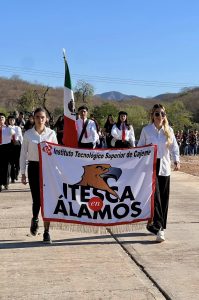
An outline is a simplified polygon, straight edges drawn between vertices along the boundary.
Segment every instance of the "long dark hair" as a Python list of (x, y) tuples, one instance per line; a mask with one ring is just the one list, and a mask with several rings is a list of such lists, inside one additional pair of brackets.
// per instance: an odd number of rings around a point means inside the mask
[[(112, 125), (109, 120), (109, 117), (112, 117), (113, 120), (113, 118), (112, 114), (109, 114), (106, 121), (104, 125), (104, 129), (105, 128), (109, 125)], [(113, 121), (114, 123), (114, 120)]]
[[(125, 112), (119, 112), (118, 117), (116, 124), (117, 128), (120, 130), (121, 123), (122, 123), (120, 119), (120, 116), (123, 114), (127, 116), (127, 113)], [(130, 124), (128, 124), (128, 120), (126, 116), (125, 125), (129, 131), (130, 128)]]

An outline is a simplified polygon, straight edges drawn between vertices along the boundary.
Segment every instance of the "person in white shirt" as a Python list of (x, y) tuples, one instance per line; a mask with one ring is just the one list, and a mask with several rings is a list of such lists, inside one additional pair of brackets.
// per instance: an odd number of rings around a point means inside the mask
[(142, 146), (152, 144), (157, 144), (156, 180), (156, 186), (154, 198), (154, 216), (152, 222), (148, 222), (146, 229), (157, 236), (156, 241), (161, 242), (165, 240), (164, 229), (166, 229), (169, 200), (170, 181), (171, 165), (170, 157), (171, 155), (174, 162), (174, 170), (180, 170), (179, 153), (179, 148), (172, 128), (169, 126), (166, 114), (165, 108), (160, 104), (155, 104), (152, 109), (151, 114), (151, 123), (143, 128), (138, 142), (138, 146)]
[(96, 143), (99, 143), (99, 134), (98, 136), (96, 125), (94, 121), (90, 119), (87, 118), (88, 113), (88, 109), (87, 107), (83, 105), (78, 108), (79, 119), (76, 120), (76, 124), (78, 136), (78, 147), (80, 148), (84, 148), (93, 149), (96, 147)]
[(128, 124), (127, 116), (127, 112), (121, 111), (120, 111), (118, 115), (118, 119), (116, 124), (114, 124), (111, 131), (111, 135), (113, 138), (111, 142), (112, 147), (119, 148), (130, 148), (135, 146), (135, 138), (133, 126)]
[(6, 121), (5, 115), (4, 113), (0, 113), (0, 193), (2, 190), (3, 185), (4, 187), (7, 191), (9, 184), (9, 180), (10, 168), (9, 161), (11, 150), (11, 141), (14, 140), (14, 132), (12, 129), (5, 125), (5, 119)]
[(14, 131), (15, 135), (14, 140), (15, 140), (11, 145), (10, 163), (11, 167), (10, 174), (12, 184), (13, 182), (14, 184), (15, 180), (18, 180), (19, 170), (19, 160), (21, 148), (21, 145), (23, 140), (22, 131), (20, 127), (19, 126), (15, 126), (15, 118), (13, 115), (9, 115), (11, 116), (8, 116), (8, 126)]
[[(37, 108), (34, 113), (34, 121), (35, 123), (33, 127), (25, 132), (21, 150), (20, 159), (20, 168), (22, 176), (22, 183), (25, 184), (27, 183), (26, 176), (26, 162), (28, 159), (28, 175), (29, 183), (33, 201), (32, 210), (33, 217), (32, 217), (30, 230), (31, 234), (35, 236), (37, 234), (39, 226), (38, 227), (39, 219), (38, 219), (40, 208), (40, 194), (39, 161), (38, 144), (43, 141), (53, 142), (57, 144), (57, 140), (55, 132), (49, 128), (45, 127), (46, 117), (46, 111), (42, 108)], [(44, 222), (44, 228), (43, 241), (47, 243), (51, 243), (51, 240), (49, 232), (49, 228), (50, 222)]]

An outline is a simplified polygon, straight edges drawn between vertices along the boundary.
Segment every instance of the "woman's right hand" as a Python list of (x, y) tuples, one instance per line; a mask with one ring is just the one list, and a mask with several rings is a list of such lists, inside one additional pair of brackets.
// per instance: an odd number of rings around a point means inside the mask
[(26, 179), (26, 175), (24, 174), (22, 174), (21, 180), (22, 184), (26, 185), (27, 183)]

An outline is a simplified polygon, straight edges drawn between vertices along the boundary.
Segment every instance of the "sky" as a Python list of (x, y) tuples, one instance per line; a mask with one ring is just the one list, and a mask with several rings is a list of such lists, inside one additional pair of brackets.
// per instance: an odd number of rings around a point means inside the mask
[(125, 94), (143, 97), (151, 97), (163, 93), (178, 92), (186, 87), (193, 87), (199, 85), (199, 66), (197, 62), (199, 54), (199, 0), (169, 0), (165, 1), (157, 0), (75, 0), (71, 1), (65, 0), (2, 0), (0, 4), (0, 76), (9, 78), (16, 75), (25, 80), (55, 87), (63, 86), (64, 80), (64, 67), (62, 49), (65, 48), (73, 86), (75, 86), (78, 80), (83, 80), (93, 85), (96, 94), (111, 91), (118, 91)]

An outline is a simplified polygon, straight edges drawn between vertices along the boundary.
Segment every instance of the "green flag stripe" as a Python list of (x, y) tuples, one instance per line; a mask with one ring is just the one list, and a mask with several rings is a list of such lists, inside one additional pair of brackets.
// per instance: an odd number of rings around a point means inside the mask
[(65, 87), (70, 88), (68, 89), (72, 89), (71, 86), (71, 81), (69, 69), (66, 59), (64, 59), (65, 63), (65, 84), (64, 82)]

